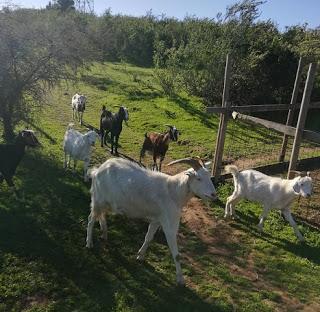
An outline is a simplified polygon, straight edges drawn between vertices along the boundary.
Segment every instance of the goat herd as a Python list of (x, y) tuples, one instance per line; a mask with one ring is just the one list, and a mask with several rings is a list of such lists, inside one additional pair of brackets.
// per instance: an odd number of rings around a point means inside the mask
[[(137, 260), (143, 260), (148, 247), (157, 229), (161, 227), (166, 237), (176, 268), (177, 284), (184, 284), (177, 243), (177, 235), (182, 209), (191, 197), (197, 196), (206, 201), (212, 201), (216, 199), (216, 191), (205, 163), (199, 158), (185, 158), (170, 162), (168, 166), (184, 163), (192, 167), (178, 174), (171, 176), (161, 172), (161, 165), (167, 151), (170, 140), (177, 141), (179, 133), (175, 126), (169, 126), (169, 130), (163, 134), (155, 133), (146, 134), (140, 154), (140, 162), (146, 151), (153, 153), (153, 170), (145, 169), (137, 162), (121, 158), (111, 158), (106, 161), (98, 168), (94, 168), (88, 171), (90, 160), (90, 150), (97, 138), (101, 137), (101, 147), (106, 141), (106, 136), (110, 131), (111, 141), (111, 153), (117, 154), (118, 139), (122, 129), (122, 122), (129, 119), (128, 110), (121, 105), (117, 114), (112, 113), (103, 106), (100, 119), (100, 131), (91, 130), (84, 134), (73, 129), (72, 124), (69, 125), (64, 137), (65, 167), (70, 166), (70, 157), (74, 159), (74, 169), (78, 160), (84, 161), (84, 179), (92, 178), (91, 191), (91, 210), (88, 220), (86, 246), (90, 249), (93, 245), (92, 235), (94, 223), (98, 220), (102, 233), (102, 239), (107, 239), (106, 213), (111, 212), (126, 215), (133, 218), (142, 218), (149, 221), (149, 225), (144, 242), (138, 252)], [(254, 170), (247, 170), (239, 172), (236, 166), (227, 166), (225, 170), (233, 175), (234, 183), (234, 192), (227, 200), (225, 211), (225, 217), (234, 216), (236, 203), (243, 198), (259, 202), (263, 205), (263, 212), (258, 226), (261, 231), (265, 219), (272, 208), (279, 209), (293, 228), (298, 239), (302, 241), (303, 237), (291, 215), (290, 208), (295, 196), (309, 197), (312, 192), (312, 180), (308, 173), (302, 174), (291, 180), (268, 176)], [(14, 189), (12, 178), (18, 165), (24, 154), (26, 146), (35, 147), (41, 145), (32, 130), (23, 130), (18, 135), (14, 144), (0, 144), (0, 183), (5, 179), (8, 185)], [(86, 98), (82, 95), (75, 94), (72, 99), (73, 118), (77, 117), (82, 125), (82, 116), (85, 109)], [(156, 161), (160, 157), (159, 167)]]

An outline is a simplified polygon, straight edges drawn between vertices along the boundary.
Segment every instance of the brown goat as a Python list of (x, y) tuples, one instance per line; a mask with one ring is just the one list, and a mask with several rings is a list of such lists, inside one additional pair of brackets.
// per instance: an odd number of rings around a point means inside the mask
[[(146, 132), (144, 141), (140, 153), (140, 163), (146, 152), (152, 154), (153, 158), (153, 163), (152, 170), (161, 171), (162, 162), (168, 149), (170, 141), (177, 141), (180, 133), (175, 126), (169, 126), (168, 124), (169, 129), (163, 133), (152, 132), (148, 134)], [(160, 158), (160, 163), (158, 168), (157, 162), (157, 158)]]

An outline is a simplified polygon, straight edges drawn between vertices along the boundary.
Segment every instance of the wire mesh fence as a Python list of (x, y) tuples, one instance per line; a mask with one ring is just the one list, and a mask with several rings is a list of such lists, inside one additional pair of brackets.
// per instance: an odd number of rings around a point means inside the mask
[[(279, 156), (282, 144), (283, 135), (271, 129), (268, 129), (262, 126), (249, 124), (238, 120), (229, 120), (224, 149), (223, 164), (236, 164), (240, 170), (271, 164), (278, 163)], [(300, 148), (299, 159), (320, 156), (320, 145), (306, 142), (303, 141)], [(289, 161), (293, 142), (293, 137), (290, 137), (288, 143), (287, 151), (285, 160)]]

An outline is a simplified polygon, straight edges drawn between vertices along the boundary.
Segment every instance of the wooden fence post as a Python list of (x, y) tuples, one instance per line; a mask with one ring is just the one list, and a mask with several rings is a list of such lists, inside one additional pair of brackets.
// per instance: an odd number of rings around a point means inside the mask
[(308, 108), (315, 78), (316, 71), (317, 67), (317, 63), (310, 63), (307, 78), (305, 86), (301, 106), (298, 121), (297, 123), (295, 136), (292, 149), (290, 160), (287, 176), (289, 180), (293, 175), (290, 171), (295, 170), (299, 154), (299, 151), (303, 133), (304, 128), (308, 110)]
[[(228, 115), (229, 113), (227, 109), (226, 111), (220, 114), (220, 118), (219, 127), (217, 135), (216, 145), (214, 153), (213, 163), (212, 170), (212, 174), (216, 183), (218, 181), (221, 173), (221, 169), (223, 153), (224, 147), (225, 137), (228, 119), (229, 117)], [(222, 107), (229, 107), (231, 104), (229, 100), (229, 96), (231, 71), (231, 60), (228, 54), (226, 57), (226, 62), (224, 80), (224, 86), (222, 100)]]
[[(295, 106), (296, 104), (299, 91), (299, 87), (301, 82), (302, 70), (304, 66), (304, 61), (302, 57), (300, 57), (296, 74), (294, 86), (292, 94), (290, 103), (292, 106), (290, 110), (288, 112), (286, 124), (287, 126), (291, 126), (292, 124), (293, 119), (295, 110)], [(288, 141), (288, 135), (284, 134), (283, 139), (282, 145), (279, 157), (279, 162), (283, 162), (285, 158), (287, 145)]]

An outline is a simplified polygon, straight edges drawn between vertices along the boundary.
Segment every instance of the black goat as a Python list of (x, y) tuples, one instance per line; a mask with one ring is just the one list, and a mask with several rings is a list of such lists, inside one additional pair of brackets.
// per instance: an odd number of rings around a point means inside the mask
[(35, 147), (40, 146), (40, 144), (33, 131), (29, 130), (22, 130), (18, 135), (15, 141), (15, 143), (11, 144), (0, 144), (0, 183), (2, 183), (4, 179), (10, 187), (14, 188), (14, 184), (12, 180), (15, 173), (16, 169), (25, 153), (25, 146)]
[(120, 134), (122, 130), (122, 122), (125, 121), (125, 122), (129, 120), (129, 115), (128, 111), (125, 106), (120, 106), (119, 111), (113, 114), (113, 113), (109, 111), (103, 105), (102, 112), (100, 118), (100, 126), (101, 144), (101, 148), (106, 142), (108, 133), (110, 132), (111, 140), (111, 155), (114, 151), (117, 156), (118, 154), (117, 150), (118, 146), (118, 142)]

